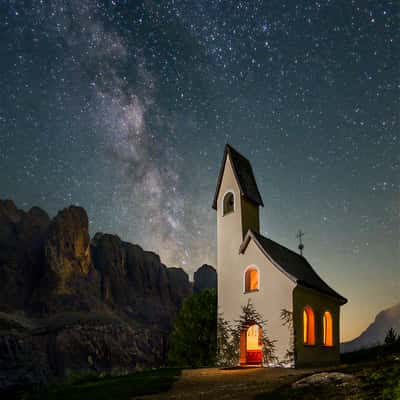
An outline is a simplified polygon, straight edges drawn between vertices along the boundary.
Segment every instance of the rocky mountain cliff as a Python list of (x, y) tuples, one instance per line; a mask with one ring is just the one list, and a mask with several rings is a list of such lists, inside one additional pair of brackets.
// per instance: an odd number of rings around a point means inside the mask
[(26, 383), (45, 382), (54, 377), (62, 377), (70, 372), (91, 371), (124, 372), (140, 367), (163, 365), (166, 360), (169, 333), (183, 300), (192, 293), (192, 284), (183, 270), (179, 268), (168, 268), (162, 264), (157, 254), (143, 250), (140, 246), (122, 241), (118, 236), (98, 233), (90, 240), (87, 214), (83, 208), (71, 206), (61, 211), (52, 219), (40, 208), (35, 207), (26, 212), (18, 209), (11, 200), (0, 200), (0, 389)]
[(196, 294), (207, 288), (217, 288), (217, 274), (215, 268), (209, 265), (203, 264), (194, 274), (194, 281), (193, 290)]
[(368, 328), (352, 341), (341, 343), (341, 352), (348, 352), (377, 345), (383, 343), (389, 329), (392, 328), (398, 333), (400, 333), (400, 303), (395, 305), (378, 313), (374, 321), (368, 327)]

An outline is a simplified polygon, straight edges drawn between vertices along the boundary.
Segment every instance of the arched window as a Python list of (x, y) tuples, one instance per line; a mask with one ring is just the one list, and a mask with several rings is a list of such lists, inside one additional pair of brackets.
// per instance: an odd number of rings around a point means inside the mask
[(232, 192), (229, 192), (225, 194), (223, 201), (223, 215), (225, 215), (234, 211), (234, 196)]
[(257, 268), (255, 267), (248, 267), (245, 272), (245, 292), (249, 292), (254, 291), (259, 289), (259, 273)]
[(303, 311), (303, 332), (304, 344), (313, 345), (315, 344), (315, 322), (314, 313), (311, 307), (310, 306), (306, 306)]
[(326, 311), (323, 316), (323, 344), (326, 346), (333, 346), (333, 328), (332, 317), (329, 311)]

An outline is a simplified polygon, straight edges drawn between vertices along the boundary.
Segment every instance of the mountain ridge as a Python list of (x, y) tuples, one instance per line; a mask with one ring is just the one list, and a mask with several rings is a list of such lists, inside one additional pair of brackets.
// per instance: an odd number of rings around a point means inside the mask
[(389, 329), (391, 328), (395, 329), (400, 334), (400, 302), (379, 312), (372, 323), (357, 337), (353, 340), (341, 343), (341, 352), (343, 353), (357, 350), (363, 348), (371, 347), (378, 344), (382, 344)]
[(169, 335), (182, 302), (193, 293), (193, 285), (184, 269), (165, 266), (155, 252), (143, 250), (140, 246), (122, 240), (116, 235), (97, 233), (91, 239), (89, 233), (89, 220), (84, 207), (70, 206), (58, 212), (54, 218), (50, 218), (46, 212), (35, 206), (26, 212), (17, 208), (12, 200), (0, 200), (0, 389), (24, 384), (45, 383), (54, 378), (89, 371), (112, 373), (123, 373), (137, 369), (166, 365), (169, 344)]

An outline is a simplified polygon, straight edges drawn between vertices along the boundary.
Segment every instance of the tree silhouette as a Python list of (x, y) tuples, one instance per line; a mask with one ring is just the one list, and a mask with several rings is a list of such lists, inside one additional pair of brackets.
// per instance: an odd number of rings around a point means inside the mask
[(288, 365), (292, 367), (296, 366), (295, 365), (295, 341), (293, 321), (293, 312), (286, 309), (281, 309), (281, 313), (280, 316), (282, 321), (282, 325), (287, 327), (289, 331), (289, 347), (286, 352), (284, 362)]
[(396, 343), (400, 338), (400, 336), (397, 335), (396, 331), (392, 328), (391, 327), (388, 331), (384, 340), (385, 344), (389, 344), (388, 345)]
[(192, 296), (185, 300), (179, 312), (171, 338), (171, 344), (169, 354), (169, 360), (171, 364), (183, 367), (193, 367), (210, 366), (215, 365), (217, 332), (217, 297), (215, 289), (206, 289), (201, 292)]

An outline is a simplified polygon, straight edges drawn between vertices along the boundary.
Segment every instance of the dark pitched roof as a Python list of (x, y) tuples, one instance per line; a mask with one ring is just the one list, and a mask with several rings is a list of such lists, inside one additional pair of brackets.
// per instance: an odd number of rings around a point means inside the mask
[(223, 158), (218, 179), (212, 207), (217, 210), (217, 200), (220, 187), (222, 180), (226, 159), (229, 153), (232, 164), (233, 170), (241, 192), (240, 194), (257, 205), (264, 206), (261, 196), (258, 189), (251, 165), (248, 159), (247, 159), (228, 144), (226, 144)]
[(345, 304), (347, 300), (327, 285), (318, 275), (304, 257), (283, 246), (272, 240), (250, 230), (247, 234), (241, 247), (241, 252), (244, 250), (248, 243), (250, 237), (253, 237), (258, 244), (267, 255), (293, 280), (300, 285), (308, 287), (329, 295), (338, 299), (340, 303)]

